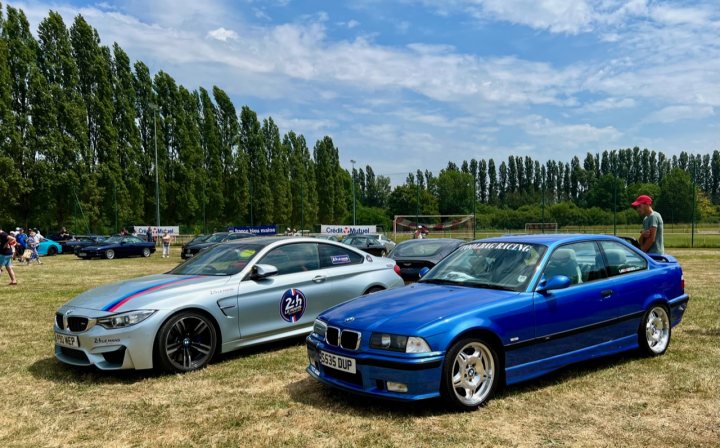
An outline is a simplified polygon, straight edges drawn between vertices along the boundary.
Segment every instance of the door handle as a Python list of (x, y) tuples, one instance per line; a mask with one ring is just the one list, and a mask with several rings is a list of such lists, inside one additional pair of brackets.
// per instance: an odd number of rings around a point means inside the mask
[(327, 277), (322, 275), (318, 275), (311, 280), (316, 283), (321, 283), (325, 281)]
[(609, 289), (601, 291), (601, 295), (603, 298), (607, 298), (611, 296), (613, 294), (613, 290)]

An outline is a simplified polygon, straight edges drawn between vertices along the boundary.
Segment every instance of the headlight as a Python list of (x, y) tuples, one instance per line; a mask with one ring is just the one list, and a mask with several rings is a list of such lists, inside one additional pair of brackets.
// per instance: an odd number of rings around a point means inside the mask
[(155, 313), (155, 310), (137, 310), (99, 318), (96, 323), (108, 329), (123, 328), (137, 324), (143, 321)]
[(370, 344), (372, 348), (382, 349), (410, 353), (421, 353), (430, 352), (431, 350), (429, 346), (422, 338), (418, 337), (379, 333), (372, 333)]
[(316, 319), (314, 322), (313, 329), (313, 334), (314, 334), (319, 338), (323, 340), (324, 340), (326, 336), (327, 324), (320, 320)]

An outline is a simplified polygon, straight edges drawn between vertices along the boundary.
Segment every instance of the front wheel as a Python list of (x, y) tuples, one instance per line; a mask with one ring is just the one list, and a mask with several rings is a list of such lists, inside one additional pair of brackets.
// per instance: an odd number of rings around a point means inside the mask
[(167, 372), (178, 373), (193, 371), (203, 368), (208, 364), (215, 352), (217, 343), (217, 337), (215, 328), (209, 318), (196, 312), (183, 312), (174, 316), (164, 323), (160, 329), (156, 346), (156, 354), (162, 368)]
[(57, 254), (57, 248), (53, 246), (50, 246), (48, 249), (47, 254), (48, 256), (52, 256)]
[(465, 410), (473, 410), (486, 403), (493, 395), (497, 389), (501, 376), (500, 372), (499, 357), (493, 346), (482, 339), (470, 338), (458, 341), (449, 351), (444, 362), (442, 383), (443, 387), (442, 396), (453, 408)]
[(145, 257), (149, 257), (151, 253), (149, 248), (143, 248), (142, 252), (142, 256)]
[(664, 354), (667, 349), (670, 342), (671, 334), (671, 329), (670, 322), (667, 310), (664, 306), (656, 305), (647, 311), (643, 317), (641, 325), (638, 331), (638, 340), (641, 353), (646, 356), (658, 356)]
[(115, 254), (114, 250), (107, 250), (105, 253), (105, 258), (109, 260), (113, 259), (115, 258)]

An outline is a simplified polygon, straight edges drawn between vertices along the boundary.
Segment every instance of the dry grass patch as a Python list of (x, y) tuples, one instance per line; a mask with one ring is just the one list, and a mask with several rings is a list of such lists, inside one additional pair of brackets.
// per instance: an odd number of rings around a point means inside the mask
[(336, 447), (491, 446), (642, 446), (715, 447), (720, 439), (720, 388), (718, 378), (720, 367), (720, 253), (716, 250), (672, 250), (683, 264), (690, 304), (683, 323), (674, 332), (668, 354), (651, 360), (627, 354), (572, 366), (539, 379), (507, 388), (484, 408), (472, 413), (450, 413), (437, 401), (406, 404), (369, 399), (329, 389), (311, 379), (305, 372), (306, 356), (302, 338), (232, 353), (202, 371), (184, 375), (166, 375), (153, 372), (100, 372), (93, 369), (76, 369), (59, 364), (52, 355), (52, 322), (56, 307), (80, 292), (103, 283), (168, 270), (181, 260), (160, 257), (87, 261), (68, 256), (46, 258), (44, 266), (18, 267), (19, 287), (1, 287), (0, 352), (0, 445), (5, 446), (267, 446)]

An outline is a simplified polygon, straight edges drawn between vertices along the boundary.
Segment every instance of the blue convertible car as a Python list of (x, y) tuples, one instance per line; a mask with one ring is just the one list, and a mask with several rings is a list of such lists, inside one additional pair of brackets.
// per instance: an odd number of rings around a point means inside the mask
[(354, 392), (393, 399), (416, 400), (440, 396), (454, 406), (463, 409), (473, 409), (485, 403), (499, 387), (536, 377), (569, 364), (600, 356), (636, 349), (649, 356), (663, 355), (669, 345), (672, 327), (680, 323), (688, 301), (681, 267), (673, 257), (666, 255), (646, 255), (621, 239), (602, 235), (554, 235), (510, 236), (477, 241), (463, 245), (442, 261), (415, 285), (365, 296), (330, 309), (319, 315), (306, 341), (309, 361), (308, 374), (329, 385)]

